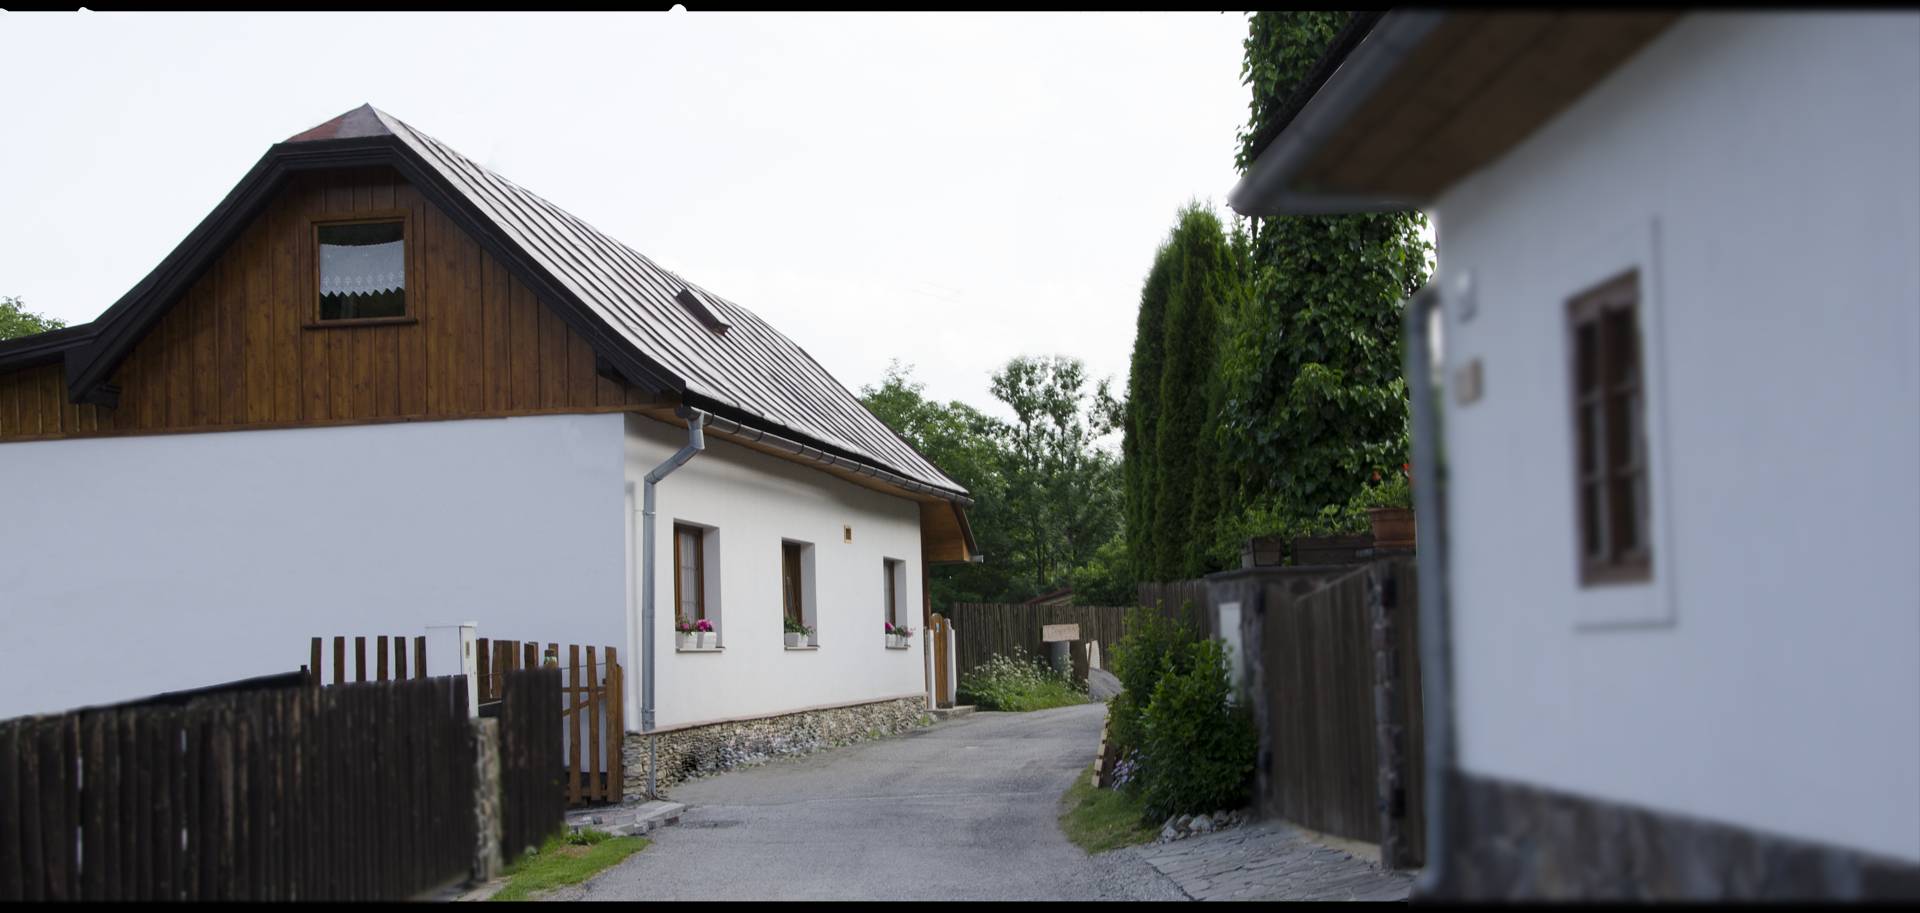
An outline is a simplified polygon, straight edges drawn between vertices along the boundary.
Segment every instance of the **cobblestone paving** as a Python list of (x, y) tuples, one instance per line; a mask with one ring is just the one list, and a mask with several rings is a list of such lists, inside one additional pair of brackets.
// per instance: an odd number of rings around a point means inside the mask
[(1163, 844), (1150, 844), (1136, 848), (1144, 860), (1195, 900), (1336, 900), (1405, 901), (1413, 881), (1410, 873), (1385, 871), (1374, 862), (1309, 840), (1305, 833), (1285, 823), (1259, 823)]

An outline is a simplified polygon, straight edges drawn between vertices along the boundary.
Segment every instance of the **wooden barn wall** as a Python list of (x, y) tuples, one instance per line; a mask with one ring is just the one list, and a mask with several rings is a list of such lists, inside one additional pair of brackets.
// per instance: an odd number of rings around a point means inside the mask
[[(459, 227), (389, 168), (296, 175), (224, 254), (165, 313), (117, 370), (110, 381), (123, 391), (116, 410), (68, 403), (59, 363), (0, 374), (0, 441), (91, 435), (314, 425), (617, 409), (652, 402), (646, 393), (597, 375), (591, 347)], [(316, 272), (311, 221), (403, 211), (409, 216), (407, 295), (412, 322), (314, 327)]]

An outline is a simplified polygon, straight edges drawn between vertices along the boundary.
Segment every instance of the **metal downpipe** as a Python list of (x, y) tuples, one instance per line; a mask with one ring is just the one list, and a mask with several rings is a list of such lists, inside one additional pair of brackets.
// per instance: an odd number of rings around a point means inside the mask
[(657, 736), (655, 732), (655, 488), (658, 483), (706, 448), (703, 430), (708, 415), (698, 410), (680, 410), (688, 425), (688, 443), (644, 476), (643, 488), (641, 613), (643, 666), (642, 673), (642, 730), (648, 737), (648, 760), (646, 790), (649, 799), (656, 798)]

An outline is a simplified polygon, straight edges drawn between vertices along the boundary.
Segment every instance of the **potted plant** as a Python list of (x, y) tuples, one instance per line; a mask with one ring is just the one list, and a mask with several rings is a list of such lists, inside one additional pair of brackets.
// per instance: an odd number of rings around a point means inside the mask
[(675, 627), (677, 638), (677, 648), (683, 650), (695, 649), (698, 643), (695, 623), (681, 618), (676, 623)]
[(709, 619), (703, 618), (694, 622), (694, 631), (696, 636), (697, 646), (701, 649), (717, 649), (719, 645), (717, 632)]
[(785, 646), (790, 647), (804, 647), (809, 645), (813, 630), (807, 626), (788, 617), (785, 621)]
[(886, 622), (886, 632), (889, 646), (896, 647), (906, 647), (913, 631), (909, 626), (902, 624), (895, 624), (891, 622)]
[(1402, 464), (1398, 473), (1388, 473), (1385, 481), (1380, 481), (1382, 475), (1376, 471), (1374, 478), (1379, 484), (1369, 486), (1361, 496), (1362, 505), (1367, 509), (1372, 530), (1375, 548), (1410, 549), (1415, 546), (1415, 521), (1412, 505), (1410, 464)]

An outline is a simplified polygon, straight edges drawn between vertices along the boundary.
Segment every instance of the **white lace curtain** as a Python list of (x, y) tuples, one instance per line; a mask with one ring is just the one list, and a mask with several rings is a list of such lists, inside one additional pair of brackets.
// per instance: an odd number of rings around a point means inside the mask
[(322, 294), (369, 294), (404, 289), (404, 240), (396, 240), (391, 242), (360, 245), (320, 244)]

